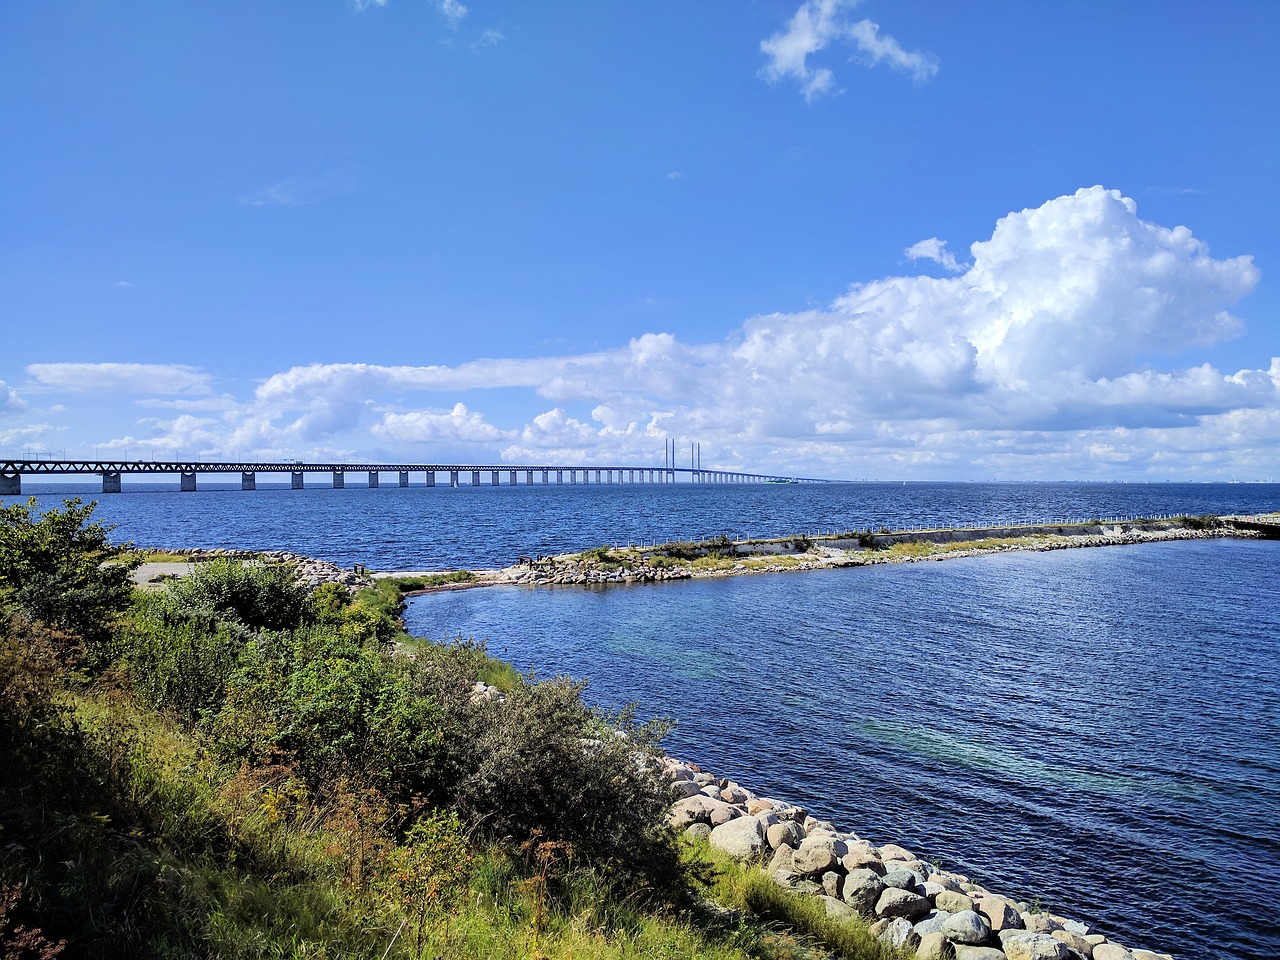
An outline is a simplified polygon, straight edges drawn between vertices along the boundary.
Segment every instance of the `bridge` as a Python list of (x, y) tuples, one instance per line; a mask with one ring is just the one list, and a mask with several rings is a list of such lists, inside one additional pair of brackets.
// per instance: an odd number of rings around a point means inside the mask
[(500, 464), (327, 463), (290, 461), (218, 462), (144, 460), (0, 459), (0, 496), (21, 495), (23, 477), (100, 475), (103, 493), (120, 493), (122, 476), (139, 474), (177, 476), (181, 491), (196, 491), (198, 474), (240, 474), (241, 490), (255, 490), (258, 474), (289, 475), (292, 489), (303, 489), (307, 474), (327, 475), (333, 488), (345, 488), (348, 474), (364, 474), (369, 488), (379, 487), (382, 474), (395, 474), (399, 487), (409, 487), (411, 474), (421, 474), (424, 487), (436, 487), (438, 476), (447, 476), (449, 487), (461, 487), (466, 476), (470, 486), (482, 486), (482, 474), (491, 486), (501, 486), (505, 474), (507, 485), (562, 484), (642, 484), (686, 482), (699, 483), (816, 483), (828, 480), (704, 468), (696, 464), (686, 467), (616, 464), (587, 465), (555, 463), (518, 465)]

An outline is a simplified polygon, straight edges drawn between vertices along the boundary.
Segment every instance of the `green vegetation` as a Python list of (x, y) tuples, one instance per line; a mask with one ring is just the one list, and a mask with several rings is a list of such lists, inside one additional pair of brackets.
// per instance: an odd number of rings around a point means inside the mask
[(1220, 517), (1214, 515), (1182, 515), (1175, 518), (1175, 522), (1192, 530), (1204, 530), (1215, 529), (1221, 525)]
[(400, 576), (379, 578), (379, 583), (385, 583), (393, 585), (402, 593), (427, 589), (437, 587), (472, 582), (476, 579), (474, 574), (467, 570), (457, 570), (444, 573), (409, 576)]
[[(0, 514), (0, 919), (0, 957), (189, 957), (534, 957), (553, 958), (889, 956), (879, 945), (775, 888), (759, 874), (682, 848), (661, 824), (669, 794), (653, 763), (663, 726), (638, 722), (631, 710), (608, 716), (585, 705), (580, 683), (521, 677), (474, 642), (410, 642), (400, 628), (401, 587), (388, 581), (354, 595), (332, 584), (310, 593), (295, 585), (289, 567), (215, 560), (157, 592), (130, 591), (122, 547), (111, 546), (88, 508), (73, 501), (37, 517), (29, 504)], [(713, 922), (696, 893), (708, 883), (745, 914)], [(473, 696), (473, 683), (489, 674), (508, 692), (504, 702)]]

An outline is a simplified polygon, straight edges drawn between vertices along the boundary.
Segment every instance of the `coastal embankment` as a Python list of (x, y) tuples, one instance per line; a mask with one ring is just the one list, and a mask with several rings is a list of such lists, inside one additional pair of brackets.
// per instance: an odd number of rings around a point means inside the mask
[[(675, 542), (651, 545), (602, 546), (581, 552), (542, 557), (522, 557), (518, 563), (500, 569), (474, 570), (468, 582), (405, 590), (407, 595), (493, 585), (593, 585), (655, 583), (701, 577), (715, 577), (954, 559), (1009, 552), (1059, 550), (1226, 537), (1256, 538), (1266, 536), (1266, 524), (1253, 517), (1251, 525), (1237, 525), (1232, 518), (1202, 517), (1163, 518), (1051, 524), (948, 527), (901, 531), (883, 529), (755, 540), (733, 540), (723, 537), (697, 542)], [(386, 572), (372, 575), (399, 577), (428, 575), (432, 572)]]
[(669, 824), (694, 840), (707, 842), (737, 860), (757, 865), (779, 885), (817, 897), (833, 918), (858, 916), (871, 922), (871, 932), (898, 948), (913, 949), (918, 960), (1170, 960), (1173, 955), (1123, 946), (1086, 924), (1041, 910), (1038, 906), (995, 894), (962, 874), (949, 871), (895, 843), (876, 844), (815, 817), (802, 806), (758, 796), (735, 782), (702, 771), (697, 765), (667, 757), (662, 768), (678, 798), (670, 807)]

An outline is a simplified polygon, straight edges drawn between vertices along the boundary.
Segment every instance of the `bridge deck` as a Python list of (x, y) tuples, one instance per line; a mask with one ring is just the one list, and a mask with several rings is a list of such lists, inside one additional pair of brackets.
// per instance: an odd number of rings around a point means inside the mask
[(669, 483), (681, 481), (699, 483), (771, 483), (829, 482), (821, 479), (695, 467), (680, 467), (631, 464), (568, 464), (560, 463), (514, 464), (334, 463), (286, 461), (232, 461), (222, 462), (141, 460), (11, 459), (0, 461), (0, 495), (20, 495), (22, 476), (52, 476), (101, 475), (104, 492), (120, 492), (121, 475), (178, 475), (183, 491), (195, 491), (197, 474), (241, 474), (243, 490), (256, 488), (256, 474), (289, 474), (294, 488), (302, 488), (305, 474), (330, 473), (334, 487), (344, 487), (347, 474), (366, 473), (369, 487), (378, 487), (381, 473), (398, 474), (399, 486), (408, 486), (411, 473), (423, 475), (426, 486), (435, 486), (436, 474), (448, 474), (450, 486), (461, 486), (460, 477), (469, 474), (472, 487), (480, 485), (480, 474), (487, 474), (490, 485), (500, 485), (502, 474), (507, 474), (508, 485), (520, 485), (518, 479), (523, 473), (525, 486), (535, 482), (535, 475), (544, 485), (570, 483), (599, 483)]

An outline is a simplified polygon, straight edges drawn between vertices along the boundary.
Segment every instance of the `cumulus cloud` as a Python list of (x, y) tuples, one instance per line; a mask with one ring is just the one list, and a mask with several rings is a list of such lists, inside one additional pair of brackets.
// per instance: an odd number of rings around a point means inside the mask
[(211, 376), (191, 366), (174, 364), (118, 363), (64, 363), (33, 363), (26, 367), (27, 374), (43, 387), (69, 392), (119, 394), (203, 394), (210, 390)]
[(833, 44), (852, 45), (858, 62), (872, 68), (882, 62), (910, 75), (917, 84), (925, 83), (938, 71), (938, 59), (931, 53), (905, 50), (892, 36), (881, 35), (879, 25), (869, 19), (849, 23), (843, 15), (858, 5), (859, 0), (805, 0), (788, 22), (785, 28), (760, 43), (760, 50), (769, 58), (761, 73), (771, 84), (787, 78), (798, 83), (807, 101), (836, 91), (835, 76), (831, 68), (812, 66), (809, 59)]
[(447, 411), (420, 410), (403, 413), (388, 412), (372, 429), (373, 435), (399, 443), (449, 442), (456, 443), (484, 443), (491, 444), (509, 439), (512, 432), (501, 430), (486, 421), (483, 415), (471, 411), (460, 401)]
[(456, 0), (435, 0), (435, 6), (451, 27), (455, 29), (465, 17), (468, 11), (466, 6)]

